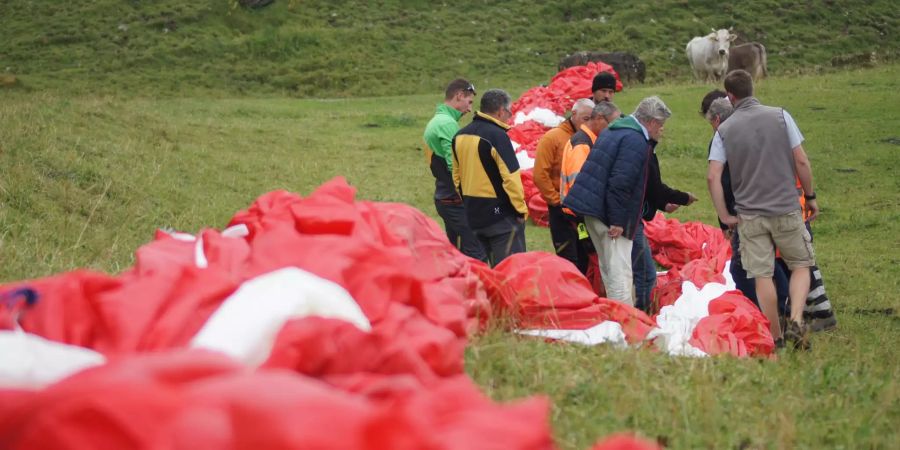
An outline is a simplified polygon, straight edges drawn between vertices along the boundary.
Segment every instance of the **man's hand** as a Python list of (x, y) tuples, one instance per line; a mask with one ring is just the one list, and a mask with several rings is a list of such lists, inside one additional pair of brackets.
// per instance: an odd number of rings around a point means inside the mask
[(623, 228), (619, 226), (611, 226), (608, 232), (608, 236), (613, 239), (615, 239), (619, 237), (623, 234)]
[(728, 229), (723, 230), (723, 235), (725, 239), (727, 242), (731, 242), (734, 233), (733, 229), (730, 228)]
[(518, 224), (525, 224), (527, 220), (527, 217), (525, 216), (517, 216), (517, 218), (516, 219)]
[(732, 215), (728, 215), (720, 218), (721, 222), (730, 228), (734, 228), (739, 222), (739, 220), (737, 216)]
[(693, 193), (688, 192), (687, 194), (689, 198), (687, 205), (690, 205), (696, 201), (697, 201), (697, 197), (692, 194)]
[(670, 213), (674, 212), (675, 211), (679, 208), (679, 205), (671, 203), (667, 203), (664, 209), (665, 212)]
[(806, 212), (805, 216), (807, 221), (812, 222), (817, 216), (819, 212), (819, 207), (818, 209), (816, 198), (811, 200), (806, 200)]

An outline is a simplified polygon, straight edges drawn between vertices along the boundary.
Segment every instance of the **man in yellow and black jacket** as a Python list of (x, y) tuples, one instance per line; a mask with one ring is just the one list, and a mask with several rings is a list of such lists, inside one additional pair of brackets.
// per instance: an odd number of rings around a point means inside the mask
[(471, 123), (459, 131), (453, 141), (453, 161), (452, 168), (453, 182), (463, 199), (469, 225), (488, 253), (489, 262), (493, 267), (511, 254), (525, 251), (524, 223), (527, 213), (518, 162), (507, 131), (510, 127), (506, 122), (513, 116), (510, 109), (511, 97), (502, 89), (491, 89), (481, 97), (480, 108)]

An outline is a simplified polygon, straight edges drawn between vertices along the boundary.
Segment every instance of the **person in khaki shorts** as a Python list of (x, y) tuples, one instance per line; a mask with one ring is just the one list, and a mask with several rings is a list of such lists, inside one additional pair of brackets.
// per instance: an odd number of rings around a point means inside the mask
[[(783, 109), (762, 105), (753, 95), (752, 77), (744, 70), (735, 70), (725, 75), (724, 86), (728, 97), (734, 105), (734, 111), (730, 118), (719, 126), (710, 148), (707, 182), (719, 218), (727, 227), (737, 226), (740, 240), (741, 261), (749, 276), (754, 279), (760, 307), (770, 323), (772, 334), (779, 346), (788, 340), (794, 348), (809, 349), (807, 328), (803, 322), (803, 313), (810, 284), (810, 267), (816, 264), (810, 235), (804, 223), (804, 215), (798, 198), (795, 181), (799, 179), (805, 195), (808, 220), (813, 221), (819, 213), (813, 186), (811, 166), (802, 144), (803, 137), (790, 114)], [(773, 281), (775, 248), (779, 249), (791, 272), (789, 287), (791, 312), (784, 336), (779, 324), (775, 286)], [(723, 169), (726, 162), (729, 166), (737, 216), (728, 213), (721, 183)]]

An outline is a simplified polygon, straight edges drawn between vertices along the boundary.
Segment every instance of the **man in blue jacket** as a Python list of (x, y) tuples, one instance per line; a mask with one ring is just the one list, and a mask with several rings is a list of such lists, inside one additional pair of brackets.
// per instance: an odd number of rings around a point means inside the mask
[(653, 96), (641, 101), (632, 115), (623, 117), (611, 124), (606, 131), (600, 134), (563, 204), (585, 218), (586, 227), (600, 259), (601, 274), (606, 288), (608, 298), (634, 305), (632, 263), (632, 252), (633, 242), (641, 216), (648, 176), (648, 168), (653, 150), (662, 133), (665, 121), (671, 116), (671, 111), (659, 97)]

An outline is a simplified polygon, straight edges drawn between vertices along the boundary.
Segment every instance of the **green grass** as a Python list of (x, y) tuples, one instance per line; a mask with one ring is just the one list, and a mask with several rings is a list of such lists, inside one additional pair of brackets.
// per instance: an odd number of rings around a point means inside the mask
[[(900, 418), (900, 365), (896, 362), (900, 327), (897, 268), (900, 261), (900, 178), (896, 177), (900, 123), (898, 64), (818, 75), (772, 77), (757, 90), (762, 102), (787, 107), (800, 125), (813, 166), (822, 214), (814, 226), (817, 255), (839, 319), (839, 330), (815, 337), (811, 354), (788, 354), (778, 361), (674, 358), (646, 351), (550, 344), (495, 331), (474, 338), (467, 352), (467, 372), (495, 399), (505, 400), (543, 392), (553, 399), (552, 419), (557, 440), (563, 449), (585, 449), (597, 438), (626, 428), (665, 441), (673, 448), (896, 448)], [(83, 266), (114, 273), (132, 265), (132, 252), (164, 225), (193, 233), (204, 227), (223, 227), (232, 214), (266, 191), (283, 188), (305, 194), (329, 178), (342, 174), (359, 190), (359, 198), (410, 203), (436, 218), (431, 199), (432, 181), (421, 153), (421, 134), (440, 94), (328, 100), (299, 100), (276, 96), (221, 98), (201, 92), (189, 96), (157, 99), (122, 95), (67, 95), (61, 91), (33, 92), (12, 89), (0, 96), (0, 281), (42, 276)], [(676, 218), (714, 223), (714, 213), (705, 188), (705, 159), (710, 130), (697, 114), (700, 98), (711, 86), (676, 82), (625, 90), (614, 99), (627, 112), (643, 97), (659, 93), (674, 111), (658, 151), (665, 181), (695, 193), (702, 200), (674, 214)], [(528, 226), (529, 249), (550, 250), (548, 230)], [(543, 79), (522, 76), (508, 88), (517, 93)]]
[(891, 0), (805, 0), (740, 2), (663, 0), (606, 5), (584, 0), (560, 2), (517, 1), (491, 2), (472, 0), (440, 3), (409, 0), (385, 0), (373, 2), (283, 0), (257, 11), (236, 7), (236, 0), (176, 1), (99, 0), (0, 2), (0, 73), (14, 74), (24, 88), (65, 92), (128, 92), (151, 96), (173, 97), (200, 91), (225, 96), (263, 93), (305, 97), (396, 95), (436, 92), (455, 76), (466, 76), (478, 86), (508, 86), (526, 79), (545, 83), (554, 73), (561, 57), (582, 50), (629, 51), (646, 61), (648, 82), (670, 82), (691, 77), (683, 47), (694, 36), (708, 34), (711, 28), (731, 27), (768, 48), (770, 73), (777, 75), (824, 72), (843, 61), (853, 66), (895, 60), (900, 50), (900, 4)]

